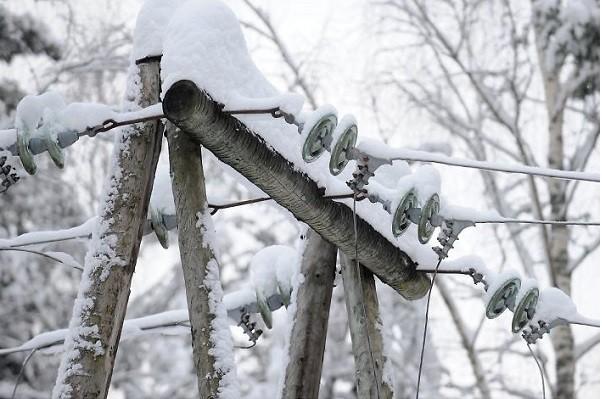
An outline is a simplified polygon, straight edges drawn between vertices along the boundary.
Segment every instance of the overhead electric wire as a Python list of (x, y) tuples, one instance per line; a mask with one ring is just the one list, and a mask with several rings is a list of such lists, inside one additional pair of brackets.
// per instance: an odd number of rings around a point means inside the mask
[(364, 321), (366, 328), (366, 334), (368, 349), (370, 356), (374, 381), (377, 393), (377, 399), (381, 399), (380, 390), (380, 382), (377, 377), (376, 366), (369, 329), (367, 324), (368, 320), (367, 312), (365, 304), (365, 299), (361, 274), (361, 268), (358, 257), (358, 243), (357, 220), (356, 207), (357, 199), (355, 191), (353, 194), (353, 217), (354, 239), (355, 258), (354, 262), (356, 269), (358, 283), (360, 290), (360, 300), (362, 307)]
[[(400, 149), (396, 149), (386, 153), (389, 160), (399, 160), (425, 162), (435, 163), (467, 168), (477, 169), (498, 172), (512, 173), (569, 180), (575, 180), (595, 182), (600, 182), (600, 175), (596, 173), (591, 173), (575, 171), (570, 171), (547, 168), (525, 165), (518, 165), (514, 166), (482, 161), (471, 160), (451, 157), (445, 155), (423, 151)], [(374, 156), (367, 153), (367, 157), (383, 158), (378, 156)]]
[(426, 341), (428, 325), (429, 315), (431, 296), (434, 284), (443, 258), (441, 256), (434, 270), (434, 272), (429, 289), (427, 297), (427, 301), (426, 305), (424, 326), (420, 356), (416, 389), (416, 394), (415, 398), (419, 399), (419, 396), (421, 379)]
[(540, 374), (542, 389), (542, 399), (546, 399), (546, 395), (545, 382), (543, 368), (532, 349), (529, 343), (527, 343), (527, 346), (533, 358), (537, 365)]

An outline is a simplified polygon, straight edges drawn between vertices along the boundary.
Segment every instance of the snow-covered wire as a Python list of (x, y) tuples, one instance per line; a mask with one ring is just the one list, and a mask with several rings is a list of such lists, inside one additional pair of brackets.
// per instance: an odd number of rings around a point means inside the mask
[(13, 251), (24, 252), (33, 254), (48, 258), (59, 263), (69, 266), (78, 270), (83, 271), (82, 267), (73, 263), (68, 263), (61, 259), (50, 254), (43, 252), (30, 249), (13, 247), (9, 247), (7, 248), (0, 248), (0, 251)]
[(552, 225), (575, 226), (600, 226), (600, 221), (594, 221), (591, 222), (587, 221), (563, 221), (541, 220), (519, 219), (504, 219), (497, 220), (494, 219), (490, 220), (484, 220), (472, 221), (473, 223), (478, 224), (491, 224), (495, 223), (502, 224), (535, 224)]
[(451, 157), (445, 155), (423, 151), (395, 148), (397, 149), (390, 148), (381, 143), (375, 143), (371, 142), (361, 142), (356, 151), (369, 157), (375, 157), (391, 161), (398, 160), (425, 162), (442, 164), (453, 166), (491, 171), (521, 174), (561, 179), (566, 180), (575, 180), (595, 182), (600, 182), (600, 174), (594, 173), (561, 170), (524, 165), (509, 165), (484, 161), (480, 161)]

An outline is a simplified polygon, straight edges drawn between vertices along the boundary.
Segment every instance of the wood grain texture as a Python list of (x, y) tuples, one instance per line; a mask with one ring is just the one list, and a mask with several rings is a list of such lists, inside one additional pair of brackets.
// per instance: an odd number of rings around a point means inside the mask
[(385, 361), (382, 336), (380, 332), (382, 325), (379, 313), (379, 307), (375, 283), (372, 273), (360, 264), (359, 270), (354, 260), (341, 253), (340, 258), (348, 319), (354, 357), (357, 394), (358, 398), (383, 399), (389, 399), (393, 397), (393, 388), (383, 380), (383, 369)]
[[(349, 256), (354, 253), (353, 213), (349, 207), (325, 198), (316, 183), (298, 171), (281, 155), (270, 149), (263, 140), (235, 118), (221, 112), (220, 106), (189, 81), (180, 81), (173, 84), (164, 96), (163, 109), (168, 119), (213, 153), (223, 162), (231, 166), (323, 237)], [(429, 287), (429, 279), (425, 274), (416, 272), (414, 263), (411, 258), (381, 235), (368, 223), (358, 217), (358, 249), (360, 262), (368, 268), (386, 284), (408, 299), (416, 299), (425, 295)]]
[(317, 399), (319, 391), (331, 300), (335, 275), (337, 251), (335, 246), (321, 238), (319, 234), (309, 228), (306, 238), (307, 242), (302, 258), (300, 271), (304, 279), (297, 292), (296, 301), (296, 310), (290, 339), (289, 354), (289, 362), (286, 369), (284, 389), (282, 393), (282, 398), (291, 399)]
[[(81, 285), (74, 308), (74, 314), (71, 324), (71, 343), (62, 359), (61, 368), (65, 372), (59, 373), (53, 397), (94, 399), (107, 397), (124, 318), (129, 297), (131, 281), (137, 260), (142, 234), (161, 146), (163, 126), (158, 120), (125, 127), (133, 131), (124, 136), (129, 142), (124, 151), (122, 146), (116, 147), (116, 158), (118, 167), (112, 170), (109, 177), (113, 182), (114, 190), (108, 192), (104, 200), (104, 210), (100, 216), (101, 224), (108, 226), (100, 238), (102, 245), (88, 253), (83, 277), (91, 282)], [(155, 61), (137, 65), (139, 78), (138, 106), (143, 107), (158, 103), (160, 94), (160, 80), (159, 63)], [(86, 328), (98, 330), (93, 333), (82, 334)], [(91, 348), (99, 348), (101, 353)]]
[(199, 397), (203, 399), (217, 398), (221, 373), (216, 373), (215, 358), (210, 352), (213, 345), (211, 339), (212, 330), (211, 325), (216, 316), (209, 307), (209, 296), (212, 289), (205, 284), (209, 261), (217, 262), (216, 255), (204, 234), (203, 226), (199, 225), (198, 214), (207, 214), (207, 200), (200, 145), (190, 140), (188, 136), (171, 124), (168, 124), (167, 135), (172, 183), (178, 227), (178, 241), (183, 272), (191, 330), (193, 351), (193, 363), (196, 368)]

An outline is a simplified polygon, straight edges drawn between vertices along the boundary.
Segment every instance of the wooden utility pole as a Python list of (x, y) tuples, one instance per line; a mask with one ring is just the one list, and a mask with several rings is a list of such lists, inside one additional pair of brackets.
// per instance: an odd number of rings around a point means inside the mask
[[(267, 146), (265, 142), (237, 119), (222, 112), (219, 104), (213, 101), (191, 81), (178, 81), (164, 95), (163, 108), (167, 118), (191, 137), (195, 142), (200, 143), (214, 153), (218, 158), (238, 171), (327, 240), (349, 255), (354, 254), (356, 238), (354, 234), (352, 209), (342, 204), (325, 198), (316, 183), (295, 169), (290, 162)], [(426, 294), (430, 285), (428, 277), (423, 273), (417, 273), (412, 259), (380, 234), (368, 223), (358, 217), (357, 226), (358, 256), (360, 261), (384, 282), (408, 299), (417, 299)]]
[[(74, 305), (69, 334), (65, 341), (65, 348), (52, 398), (76, 398), (95, 399), (107, 397), (116, 354), (130, 291), (131, 280), (136, 264), (150, 197), (161, 146), (163, 126), (158, 120), (126, 127), (121, 130), (113, 155), (113, 164), (98, 224), (98, 231), (94, 233), (86, 259), (79, 291)], [(140, 108), (149, 106), (158, 102), (160, 94), (160, 76), (158, 59), (149, 58), (137, 65), (137, 76), (129, 76), (130, 82), (138, 81), (137, 90), (128, 101), (137, 103)]]
[(385, 360), (382, 336), (380, 332), (382, 328), (382, 323), (379, 313), (379, 307), (375, 283), (372, 273), (360, 264), (359, 270), (354, 260), (339, 252), (345, 296), (354, 357), (357, 394), (359, 398), (382, 399), (389, 399), (393, 397), (393, 389), (383, 378), (383, 371)]
[(296, 304), (296, 310), (290, 338), (289, 355), (289, 361), (286, 369), (284, 389), (282, 393), (282, 398), (291, 399), (303, 398), (308, 399), (317, 399), (319, 391), (331, 300), (336, 268), (336, 260), (337, 252), (336, 247), (323, 239), (313, 230), (309, 229), (306, 236), (307, 243), (302, 256), (300, 272), (303, 276), (303, 281), (299, 286), (295, 300)]
[(170, 124), (167, 130), (171, 175), (178, 227), (178, 239), (186, 291), (189, 317), (191, 325), (194, 364), (197, 374), (197, 379), (200, 399), (217, 398), (221, 379), (227, 371), (216, 368), (216, 359), (212, 353), (216, 332), (212, 326), (218, 314), (210, 305), (211, 295), (220, 302), (222, 298), (216, 298), (218, 294), (208, 281), (208, 274), (217, 272), (209, 268), (218, 268), (216, 256), (207, 229), (213, 229), (213, 226), (207, 226), (203, 218), (210, 218), (208, 208), (200, 145), (191, 141), (188, 136)]

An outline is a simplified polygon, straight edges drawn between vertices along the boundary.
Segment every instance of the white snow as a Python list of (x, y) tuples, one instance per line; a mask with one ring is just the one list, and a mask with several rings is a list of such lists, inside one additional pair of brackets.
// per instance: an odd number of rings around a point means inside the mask
[(303, 98), (292, 94), (280, 95), (259, 71), (249, 56), (244, 38), (237, 19), (233, 12), (220, 1), (207, 0), (205, 1), (188, 1), (177, 9), (167, 26), (163, 43), (163, 55), (161, 63), (163, 87), (162, 94), (174, 83), (183, 79), (191, 80), (210, 94), (214, 100), (226, 105), (227, 109), (248, 109), (258, 107), (282, 105), (289, 113), (295, 114), (299, 112), (303, 103)]
[(321, 118), (330, 114), (337, 116), (337, 111), (335, 107), (329, 104), (325, 104), (320, 106), (316, 109), (309, 112), (304, 112), (297, 117), (298, 121), (303, 123), (303, 125), (300, 133), (301, 135), (301, 139), (305, 140), (312, 128)]
[[(190, 333), (190, 329), (187, 325), (189, 321), (187, 309), (178, 309), (158, 313), (138, 318), (124, 320), (122, 335), (120, 339), (125, 340), (133, 339), (145, 335), (153, 334), (184, 335)], [(49, 348), (44, 350), (51, 353), (60, 351), (64, 348), (61, 346), (70, 329), (60, 329), (39, 334), (33, 337), (29, 340), (18, 346), (10, 348), (4, 348), (0, 349), (0, 356), (12, 353), (36, 349)], [(226, 311), (232, 310), (255, 303), (255, 294), (253, 290), (243, 288), (223, 296), (222, 302)], [(236, 325), (240, 320), (230, 320), (229, 325)]]
[[(520, 301), (528, 292), (530, 290), (533, 288), (537, 288), (538, 286), (538, 281), (532, 278), (525, 278), (527, 279), (522, 279), (520, 288), (517, 294), (515, 303), (515, 307), (517, 306)], [(516, 309), (512, 309), (513, 312)]]
[(513, 278), (520, 278), (520, 274), (514, 269), (510, 269), (498, 273), (491, 270), (486, 270), (484, 274), (484, 278), (488, 285), (488, 289), (483, 296), (483, 300), (486, 304), (490, 301), (494, 294), (504, 283)]
[(360, 142), (357, 146), (358, 150), (373, 156), (385, 159), (396, 159), (410, 161), (417, 161), (438, 163), (455, 166), (493, 170), (505, 171), (511, 173), (534, 174), (555, 177), (565, 179), (582, 179), (592, 181), (600, 181), (600, 175), (596, 173), (569, 171), (560, 170), (522, 165), (513, 165), (483, 161), (478, 161), (452, 157), (436, 153), (399, 148), (393, 148), (374, 140), (367, 140)]
[(307, 237), (308, 227), (305, 225), (300, 235), (305, 238), (298, 241), (296, 250), (289, 247), (274, 250), (286, 255), (279, 258), (283, 263), (287, 258), (289, 265), (288, 270), (292, 273), (289, 277), (290, 284), (292, 288), (291, 298), (291, 302), (286, 311), (287, 321), (284, 333), (284, 343), (280, 360), (280, 371), (278, 375), (277, 393), (283, 392), (285, 381), (286, 369), (290, 361), (290, 344), (292, 337), (292, 330), (295, 322), (295, 318), (297, 311), (297, 298), (299, 289), (305, 281), (305, 277), (301, 272), (301, 262), (308, 242)]
[(175, 203), (173, 195), (169, 165), (160, 163), (157, 168), (150, 200), (150, 206), (162, 212), (162, 214), (175, 215)]
[(134, 31), (134, 40), (132, 54), (132, 60), (138, 60), (146, 57), (159, 56), (163, 53), (163, 40), (166, 28), (170, 19), (175, 11), (181, 4), (185, 3), (185, 0), (146, 0), (138, 14)]
[[(176, 10), (165, 33), (162, 62), (162, 93), (166, 92), (172, 84), (180, 80), (190, 80), (209, 93), (213, 99), (225, 104), (226, 109), (245, 108), (245, 104), (253, 104), (254, 99), (272, 98), (280, 95), (256, 67), (248, 53), (247, 47), (237, 19), (231, 10), (219, 1), (210, 0), (202, 2), (190, 1)], [(264, 139), (270, 146), (318, 184), (326, 189), (326, 195), (350, 192), (344, 181), (349, 178), (354, 165), (348, 165), (345, 171), (336, 177), (331, 176), (328, 168), (329, 154), (325, 153), (317, 160), (308, 164), (304, 162), (301, 156), (302, 140), (295, 126), (287, 124), (282, 118), (278, 119), (263, 115), (238, 115), (238, 119)], [(396, 240), (391, 231), (391, 216), (378, 205), (363, 201), (357, 204), (357, 215), (371, 224), (389, 241), (407, 253), (418, 263), (432, 264), (436, 257), (430, 248), (419, 244), (411, 229), (406, 235)], [(296, 119), (306, 122), (312, 116), (302, 112)], [(351, 200), (339, 200), (350, 207), (354, 206)]]
[(83, 268), (78, 261), (74, 259), (72, 255), (69, 254), (64, 252), (51, 251), (47, 251), (43, 254), (50, 256), (64, 264), (73, 267), (77, 269), (83, 270)]
[[(4, 130), (0, 130), (0, 150), (8, 148), (16, 143), (17, 135), (17, 129), (6, 129)], [(10, 159), (13, 154), (8, 151), (0, 151), (0, 156), (6, 156)]]
[(98, 217), (92, 217), (82, 224), (74, 227), (60, 230), (45, 231), (25, 233), (11, 239), (0, 239), (0, 248), (15, 247), (25, 246), (77, 238), (83, 238), (91, 236), (94, 228), (98, 221)]
[[(448, 258), (443, 260), (440, 265), (438, 271), (453, 271), (468, 272), (471, 268), (484, 276), (489, 275), (492, 273), (486, 266), (482, 258), (475, 255), (468, 255), (452, 259)], [(434, 270), (435, 264), (430, 265), (419, 265), (416, 270)]]
[(18, 103), (16, 111), (15, 122), (16, 128), (19, 130), (27, 130), (31, 131), (37, 128), (42, 119), (49, 113), (57, 112), (66, 107), (63, 97), (58, 93), (50, 91), (39, 95), (27, 95)]
[[(104, 188), (103, 198), (100, 203), (99, 218), (96, 223), (85, 259), (84, 269), (75, 302), (67, 336), (64, 345), (65, 352), (61, 360), (54, 389), (52, 395), (54, 399), (71, 397), (72, 390), (69, 381), (70, 376), (80, 374), (82, 366), (79, 362), (83, 351), (94, 349), (94, 353), (98, 355), (102, 353), (101, 343), (97, 336), (98, 326), (94, 325), (87, 325), (88, 321), (93, 319), (90, 315), (94, 308), (96, 299), (92, 293), (94, 282), (103, 281), (109, 276), (112, 267), (119, 267), (124, 265), (124, 260), (117, 256), (115, 249), (117, 242), (117, 235), (111, 232), (112, 217), (107, 216), (113, 214), (114, 199), (120, 195), (120, 183), (122, 179), (122, 170), (119, 161), (121, 152), (127, 152), (131, 135), (137, 131), (130, 127), (119, 129), (115, 137), (115, 142), (111, 159), (110, 175)], [(128, 112), (138, 108), (137, 103), (140, 91), (140, 82), (135, 65), (131, 65), (128, 74), (128, 84), (123, 108)]]
[[(211, 321), (210, 338), (212, 345), (208, 353), (214, 357), (215, 377), (219, 377), (218, 397), (222, 399), (239, 399), (240, 391), (236, 374), (231, 333), (229, 328), (226, 308), (222, 300), (223, 294), (221, 283), (218, 262), (213, 258), (207, 263), (204, 284), (208, 291), (208, 298), (209, 312), (215, 316)], [(217, 256), (217, 239), (215, 229), (206, 205), (203, 210), (197, 213), (197, 220), (196, 227), (200, 229), (202, 233), (203, 245), (209, 248), (213, 254)]]
[(265, 248), (256, 253), (251, 260), (250, 265), (251, 278), (257, 292), (266, 298), (273, 294), (277, 293), (277, 286), (279, 282), (287, 287), (292, 288), (292, 279), (297, 270), (298, 259), (299, 255), (295, 249), (291, 247), (283, 245), (273, 245)]
[(599, 320), (590, 319), (582, 315), (578, 312), (575, 304), (569, 296), (559, 289), (554, 287), (547, 287), (540, 290), (539, 299), (535, 314), (530, 324), (537, 326), (537, 322), (541, 320), (547, 322), (548, 324), (560, 321), (572, 323), (599, 326)]
[(209, 305), (210, 313), (214, 314), (215, 318), (211, 322), (211, 340), (213, 345), (209, 352), (215, 359), (215, 373), (220, 377), (220, 381), (218, 390), (219, 398), (226, 399), (238, 399), (240, 391), (236, 374), (236, 370), (234, 359), (232, 338), (227, 319), (226, 307), (222, 301), (223, 294), (219, 277), (219, 267), (216, 260), (213, 259), (207, 263), (207, 274), (204, 282), (205, 286), (209, 288)]

